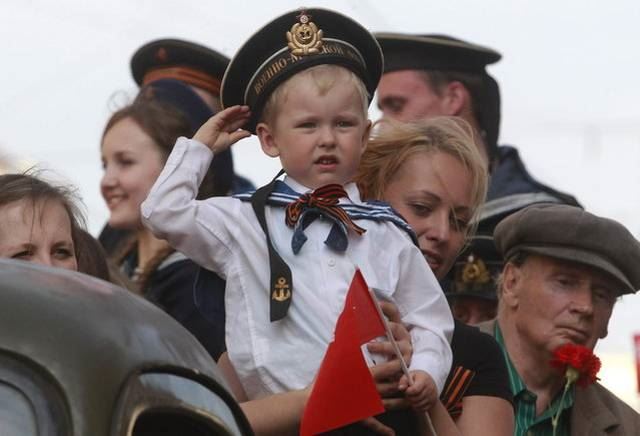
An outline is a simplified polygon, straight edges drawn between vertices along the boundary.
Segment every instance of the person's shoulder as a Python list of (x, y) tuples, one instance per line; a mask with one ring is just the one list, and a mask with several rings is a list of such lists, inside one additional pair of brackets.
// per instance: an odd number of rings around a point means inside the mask
[(171, 295), (191, 295), (195, 286), (203, 286), (209, 289), (218, 289), (223, 291), (225, 287), (225, 282), (216, 274), (202, 268), (196, 263), (179, 252), (174, 252), (161, 262), (152, 274), (150, 283), (146, 293), (147, 297), (153, 300), (160, 300), (168, 298)]
[(198, 270), (198, 265), (183, 254), (177, 251), (172, 253), (158, 265), (153, 274), (153, 281), (156, 283), (166, 283), (166, 281), (172, 279), (186, 278), (193, 280)]
[(625, 416), (631, 418), (636, 421), (639, 426), (640, 424), (640, 414), (639, 414), (625, 402), (610, 391), (600, 383), (595, 383), (584, 390), (599, 399), (604, 403), (618, 416)]
[(510, 403), (514, 399), (509, 386), (508, 372), (501, 348), (494, 338), (490, 335), (481, 331), (476, 327), (456, 321), (451, 344), (454, 362), (454, 367), (459, 366), (473, 372), (474, 375), (464, 395), (469, 396), (485, 396), (502, 398)]
[(466, 354), (471, 354), (480, 361), (487, 360), (501, 359), (502, 355), (500, 346), (494, 338), (489, 334), (480, 330), (478, 327), (469, 325), (456, 321), (452, 341), (452, 348), (459, 350), (464, 350)]
[(600, 427), (614, 430), (611, 434), (617, 435), (636, 434), (640, 434), (640, 414), (598, 382), (583, 389), (576, 390), (576, 398), (572, 412), (572, 422), (577, 421), (585, 425), (592, 427)]
[(495, 326), (497, 321), (496, 319), (491, 319), (493, 320), (485, 321), (480, 323), (475, 326), (478, 329), (482, 332), (494, 337)]
[(347, 204), (343, 206), (351, 218), (355, 220), (364, 220), (373, 223), (371, 227), (375, 228), (393, 238), (402, 236), (403, 240), (408, 238), (415, 245), (417, 245), (417, 239), (413, 230), (402, 216), (386, 202), (377, 200), (368, 200), (363, 202)]
[(550, 203), (567, 204), (582, 207), (574, 196), (560, 191), (539, 181), (529, 173), (516, 148), (511, 146), (501, 145), (498, 149), (498, 162), (491, 175), (491, 181), (487, 194), (487, 201), (481, 211), (480, 221), (496, 222), (507, 214), (531, 204), (540, 203)]

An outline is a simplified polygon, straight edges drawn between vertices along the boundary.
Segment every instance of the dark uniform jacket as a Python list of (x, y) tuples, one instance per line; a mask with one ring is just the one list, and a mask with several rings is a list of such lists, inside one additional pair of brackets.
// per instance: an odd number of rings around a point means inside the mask
[[(613, 436), (640, 435), (640, 415), (598, 382), (583, 389), (576, 390), (576, 399), (571, 411), (571, 436), (598, 436), (602, 435)], [(480, 330), (493, 336), (495, 329), (495, 320), (478, 324)]]
[(500, 220), (508, 215), (529, 205), (539, 203), (555, 203), (566, 204), (581, 207), (577, 200), (571, 195), (558, 191), (538, 181), (529, 174), (516, 149), (510, 146), (500, 146), (497, 150), (497, 163), (492, 173), (487, 196), (487, 201), (483, 207), (480, 218), (479, 232), (485, 231), (491, 234), (495, 226)]

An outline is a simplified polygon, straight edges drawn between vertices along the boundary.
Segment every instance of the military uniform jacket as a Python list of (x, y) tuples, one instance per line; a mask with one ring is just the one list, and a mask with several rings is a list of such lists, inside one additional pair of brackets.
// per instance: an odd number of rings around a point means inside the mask
[(581, 207), (577, 200), (571, 195), (559, 191), (540, 182), (530, 175), (520, 157), (516, 148), (509, 146), (499, 146), (497, 152), (497, 164), (491, 175), (490, 183), (487, 195), (487, 201), (482, 207), (478, 232), (491, 234), (496, 224), (504, 217), (531, 204), (546, 203), (566, 204)]
[[(615, 436), (640, 435), (640, 415), (598, 382), (585, 388), (576, 389), (576, 399), (571, 411), (570, 425), (572, 436)], [(496, 319), (488, 322), (482, 323), (478, 326), (483, 332), (494, 335)]]
[[(180, 138), (176, 144), (163, 170), (142, 207), (143, 222), (158, 236), (202, 266), (217, 273), (225, 281), (226, 344), (229, 357), (250, 399), (280, 392), (303, 388), (312, 382), (328, 345), (332, 340), (336, 321), (344, 306), (344, 300), (357, 265), (371, 287), (380, 290), (381, 296), (395, 302), (410, 330), (414, 351), (410, 368), (428, 371), (441, 391), (451, 364), (450, 338), (453, 328), (453, 320), (443, 293), (419, 249), (413, 244), (409, 235), (392, 223), (363, 219), (354, 220), (367, 231), (361, 237), (350, 232), (345, 252), (334, 251), (324, 243), (333, 225), (328, 219), (315, 219), (304, 231), (308, 239), (298, 254), (294, 254), (291, 246), (293, 229), (285, 225), (285, 207), (266, 205), (265, 216), (273, 246), (291, 269), (294, 286), (291, 305), (285, 318), (275, 322), (269, 322), (270, 276), (266, 239), (250, 203), (236, 198), (220, 197), (195, 201), (197, 188), (212, 159), (211, 150), (196, 141)], [(344, 186), (349, 198), (339, 200), (347, 204), (362, 205), (355, 183)], [(305, 189), (291, 179), (285, 179), (285, 183), (299, 194)]]

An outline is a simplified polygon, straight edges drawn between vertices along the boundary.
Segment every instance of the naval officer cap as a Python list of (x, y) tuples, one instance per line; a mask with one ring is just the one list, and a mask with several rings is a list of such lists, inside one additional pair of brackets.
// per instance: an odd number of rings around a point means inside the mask
[(492, 235), (479, 234), (472, 237), (464, 251), (460, 254), (446, 280), (447, 284), (445, 292), (446, 297), (450, 300), (458, 298), (474, 298), (491, 301), (497, 301), (496, 291), (497, 287), (497, 279), (502, 269), (503, 261), (496, 249)]
[(389, 72), (407, 69), (453, 71), (470, 73), (485, 74), (485, 66), (498, 62), (501, 58), (501, 54), (490, 48), (464, 41), (450, 36), (433, 34), (418, 35), (384, 32), (380, 32), (374, 34), (383, 51), (385, 59), (384, 72)]
[(215, 96), (219, 95), (221, 81), (229, 61), (227, 57), (220, 53), (207, 47), (188, 41), (177, 39), (160, 39), (149, 42), (138, 49), (132, 57), (130, 62), (132, 74), (136, 83), (141, 86), (163, 79), (175, 79), (208, 91)]
[(619, 294), (634, 293), (640, 288), (640, 243), (622, 224), (614, 220), (597, 216), (575, 206), (551, 204), (537, 204), (525, 208), (507, 217), (498, 224), (494, 233), (496, 247), (507, 261), (519, 252), (533, 253), (585, 265), (603, 272), (619, 282)]
[(271, 21), (249, 38), (232, 59), (223, 78), (221, 96), (223, 107), (229, 107), (235, 105), (249, 105), (252, 115), (245, 128), (253, 133), (270, 94), (284, 81), (300, 71), (321, 64), (335, 64), (349, 69), (362, 79), (371, 98), (374, 93), (382, 73), (383, 62), (381, 49), (376, 40), (370, 32), (351, 18), (331, 10), (315, 8), (307, 8), (289, 12)]

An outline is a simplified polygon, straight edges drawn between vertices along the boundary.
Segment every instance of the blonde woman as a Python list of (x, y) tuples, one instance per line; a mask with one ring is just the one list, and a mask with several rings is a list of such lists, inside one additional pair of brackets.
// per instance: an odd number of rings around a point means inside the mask
[[(473, 139), (471, 127), (463, 120), (453, 117), (439, 117), (413, 124), (400, 124), (385, 120), (377, 124), (363, 156), (356, 180), (364, 200), (385, 200), (406, 219), (417, 235), (420, 248), (427, 262), (439, 280), (443, 278), (452, 266), (458, 254), (473, 231), (479, 209), (485, 198), (487, 187), (487, 169)], [(499, 347), (495, 341), (475, 328), (456, 322), (452, 341), (453, 363), (441, 400), (460, 433), (466, 435), (511, 435), (513, 431), (513, 417), (512, 399), (505, 362)]]

